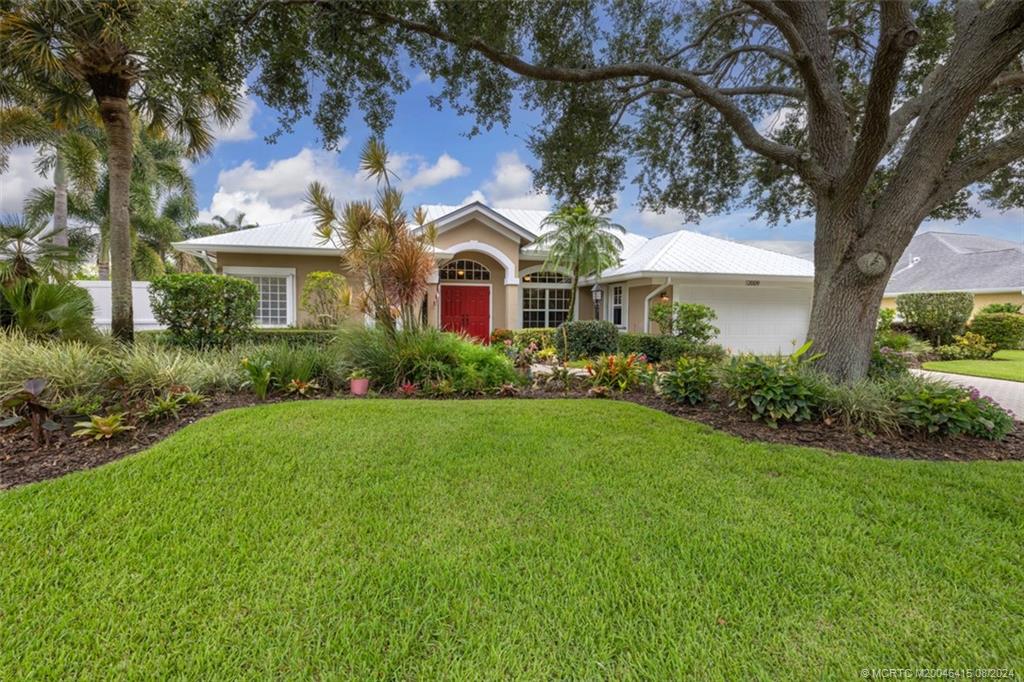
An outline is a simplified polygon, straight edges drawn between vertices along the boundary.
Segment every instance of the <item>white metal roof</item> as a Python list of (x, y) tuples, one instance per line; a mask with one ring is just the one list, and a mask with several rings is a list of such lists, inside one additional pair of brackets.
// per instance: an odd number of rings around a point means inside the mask
[[(680, 230), (651, 238), (629, 232), (619, 236), (623, 243), (622, 264), (602, 274), (601, 279), (630, 276), (668, 274), (724, 274), (813, 278), (814, 265), (807, 260), (748, 245), (685, 230)], [(316, 233), (314, 218), (308, 217), (239, 231), (198, 238), (174, 244), (179, 250), (194, 252), (219, 252), (286, 253), (316, 255), (327, 255), (340, 253), (333, 245), (323, 243)], [(493, 208), (477, 203), (460, 206), (428, 205), (423, 206), (429, 221), (443, 223), (447, 217), (478, 209), (503, 223), (511, 223), (519, 234), (539, 236), (550, 230), (542, 223), (550, 212), (539, 210)], [(522, 248), (524, 257), (544, 255), (527, 245)]]

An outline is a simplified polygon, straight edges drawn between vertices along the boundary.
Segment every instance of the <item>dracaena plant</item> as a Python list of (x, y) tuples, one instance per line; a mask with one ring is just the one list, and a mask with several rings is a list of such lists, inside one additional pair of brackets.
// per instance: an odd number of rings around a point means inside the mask
[(410, 222), (402, 206), (403, 194), (390, 183), (396, 177), (388, 167), (388, 154), (383, 144), (371, 138), (363, 148), (360, 166), (367, 176), (378, 183), (378, 192), (374, 201), (349, 202), (339, 209), (325, 186), (318, 182), (311, 183), (307, 191), (308, 212), (315, 217), (318, 233), (323, 242), (334, 244), (342, 253), (342, 267), (351, 283), (362, 282), (356, 300), (361, 309), (386, 331), (396, 330), (396, 319), (401, 319), (403, 329), (416, 329), (421, 323), (419, 312), (429, 277), (434, 269), (433, 242), (436, 232), (432, 224), (428, 224), (421, 210), (414, 214), (415, 225)]

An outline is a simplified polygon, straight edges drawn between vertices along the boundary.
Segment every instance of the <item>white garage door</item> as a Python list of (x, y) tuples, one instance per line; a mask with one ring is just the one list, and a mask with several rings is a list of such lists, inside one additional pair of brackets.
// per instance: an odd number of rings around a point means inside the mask
[(678, 285), (677, 300), (710, 305), (719, 317), (714, 323), (720, 330), (717, 342), (733, 352), (748, 352), (760, 354), (790, 353), (805, 342), (808, 327), (812, 294), (811, 285), (795, 287), (747, 286), (702, 286)]

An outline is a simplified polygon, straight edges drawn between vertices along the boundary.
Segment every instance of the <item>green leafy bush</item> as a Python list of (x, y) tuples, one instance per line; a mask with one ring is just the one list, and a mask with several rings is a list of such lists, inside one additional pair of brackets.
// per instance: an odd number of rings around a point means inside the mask
[(983, 335), (966, 331), (963, 335), (955, 337), (954, 343), (938, 347), (936, 352), (942, 360), (986, 359), (991, 357), (996, 349), (995, 345), (987, 341)]
[(91, 297), (85, 289), (69, 283), (53, 283), (23, 279), (6, 286), (0, 286), (0, 319), (3, 325), (19, 330), (28, 336), (38, 338), (47, 337), (69, 339), (88, 340), (95, 337), (93, 322), (94, 307)]
[(881, 348), (885, 347), (898, 352), (905, 352), (917, 354), (930, 352), (932, 348), (931, 344), (926, 341), (921, 340), (909, 333), (890, 330), (879, 329), (876, 333), (874, 339), (874, 343), (877, 348)]
[(650, 318), (659, 328), (664, 335), (678, 336), (695, 346), (709, 343), (719, 332), (718, 328), (711, 324), (717, 317), (715, 311), (709, 306), (703, 304), (687, 303), (670, 303), (666, 302), (656, 304), (651, 307)]
[(976, 315), (969, 325), (971, 331), (982, 336), (999, 349), (1006, 349), (1011, 350), (1024, 348), (1024, 315), (1014, 313), (1003, 312), (999, 313), (987, 313)]
[(951, 292), (947, 293), (923, 293), (903, 294), (896, 297), (897, 309), (905, 324), (920, 338), (926, 339), (936, 346), (950, 343), (955, 336), (962, 334), (973, 310), (973, 294), (966, 292)]
[(668, 337), (650, 334), (627, 332), (620, 332), (618, 336), (618, 352), (627, 355), (631, 354), (644, 355), (649, 361), (657, 363), (661, 361), (663, 349), (663, 339)]
[(913, 357), (912, 353), (896, 351), (886, 346), (879, 347), (877, 344), (873, 346), (868, 371), (869, 378), (876, 379), (893, 378), (908, 374), (909, 360)]
[(301, 295), (300, 304), (302, 309), (313, 321), (313, 326), (321, 328), (336, 327), (347, 319), (352, 314), (351, 301), (351, 291), (345, 278), (339, 274), (327, 271), (316, 271), (308, 274), (305, 279)]
[(25, 381), (37, 378), (47, 378), (47, 398), (53, 403), (98, 393), (106, 387), (109, 377), (109, 367), (106, 361), (109, 351), (106, 347), (79, 341), (63, 341), (56, 339), (33, 339), (18, 331), (0, 331), (0, 394), (5, 394), (19, 389)]
[(670, 362), (683, 357), (700, 358), (712, 363), (717, 364), (725, 360), (728, 354), (722, 346), (710, 343), (694, 344), (683, 337), (662, 337), (661, 362)]
[(515, 330), (513, 336), (513, 341), (518, 346), (527, 346), (532, 343), (539, 348), (545, 348), (554, 346), (553, 339), (557, 329), (551, 328), (530, 328)]
[(602, 320), (577, 320), (563, 323), (553, 334), (553, 345), (558, 351), (559, 356), (564, 359), (575, 359), (588, 358), (615, 353), (618, 346), (618, 331), (610, 321)]
[(968, 389), (939, 382), (917, 381), (906, 385), (895, 397), (901, 422), (907, 427), (930, 436), (952, 436), (963, 434), (993, 440), (1000, 440), (1013, 429), (1013, 417), (989, 398), (980, 396), (976, 389)]
[(714, 383), (715, 375), (713, 365), (706, 360), (697, 358), (680, 358), (672, 370), (660, 378), (661, 394), (671, 401), (680, 404), (685, 403), (696, 405), (705, 401), (710, 393)]
[(788, 358), (768, 359), (752, 356), (736, 358), (725, 368), (723, 382), (732, 399), (732, 404), (750, 413), (754, 420), (761, 420), (776, 429), (781, 422), (791, 421), (796, 422), (809, 421), (817, 416), (821, 404), (820, 385), (801, 370), (801, 360), (811, 346), (809, 341)]
[(656, 371), (642, 356), (634, 354), (627, 355), (615, 354), (609, 354), (598, 358), (587, 364), (586, 370), (591, 379), (592, 386), (605, 388), (618, 391), (626, 391), (635, 390), (647, 386), (652, 386), (656, 377)]
[(1021, 311), (1022, 304), (1008, 302), (1004, 303), (995, 303), (986, 305), (979, 311), (978, 315), (986, 314), (1015, 313), (1020, 313)]
[(235, 277), (207, 274), (172, 274), (155, 278), (150, 285), (151, 304), (157, 321), (166, 327), (167, 337), (172, 343), (198, 349), (229, 346), (245, 340), (252, 330), (258, 303), (258, 289), (252, 282)]
[(450, 386), (453, 393), (468, 394), (499, 390), (503, 385), (517, 382), (519, 378), (510, 361), (499, 349), (474, 343), (461, 336), (432, 328), (402, 331), (390, 334), (381, 329), (360, 327), (340, 331), (334, 348), (341, 364), (349, 368), (358, 368), (366, 372), (375, 387), (381, 390), (396, 390), (407, 383), (421, 388), (429, 394), (437, 387)]

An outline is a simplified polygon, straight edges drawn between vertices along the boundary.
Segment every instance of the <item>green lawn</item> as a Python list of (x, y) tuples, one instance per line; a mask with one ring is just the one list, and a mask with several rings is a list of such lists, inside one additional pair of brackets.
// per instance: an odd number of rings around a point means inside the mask
[(861, 668), (1012, 667), (1024, 674), (1024, 464), (960, 464), (886, 460), (746, 442), (635, 405), (608, 401), (347, 401), (292, 402), (222, 413), (182, 431), (150, 450), (102, 468), (0, 493), (0, 679), (52, 678), (317, 679), (704, 678), (857, 677)]
[(923, 364), (924, 369), (964, 375), (1002, 379), (1020, 382), (1024, 382), (1024, 351), (1004, 350), (996, 353), (991, 360), (964, 360), (928, 362)]

